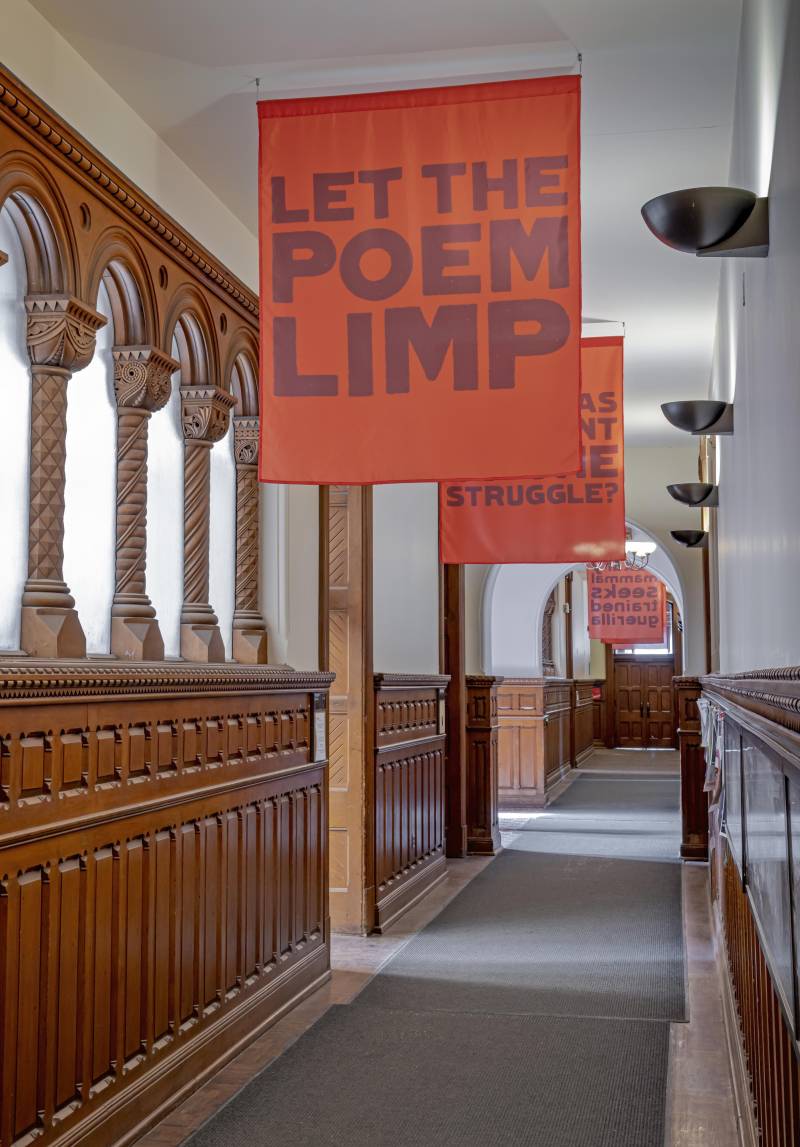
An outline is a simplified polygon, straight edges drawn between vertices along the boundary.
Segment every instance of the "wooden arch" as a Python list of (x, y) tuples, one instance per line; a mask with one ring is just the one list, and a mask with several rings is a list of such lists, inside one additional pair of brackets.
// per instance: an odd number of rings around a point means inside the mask
[(43, 166), (34, 157), (18, 152), (9, 152), (0, 158), (0, 206), (8, 211), (19, 237), (25, 262), (28, 294), (45, 294), (74, 295), (79, 281), (75, 237), (63, 197)]
[(236, 333), (226, 359), (226, 365), (223, 376), (227, 388), (236, 400), (235, 414), (254, 417), (259, 415), (258, 361), (258, 348), (257, 341), (252, 332), (241, 327)]
[(158, 326), (154, 287), (146, 259), (130, 233), (113, 226), (101, 235), (89, 259), (86, 283), (86, 299), (96, 308), (101, 281), (105, 286), (110, 300), (115, 346), (155, 345), (158, 340)]
[(213, 384), (227, 390), (230, 380), (220, 375), (219, 360), (219, 349), (211, 312), (201, 293), (191, 285), (187, 284), (178, 289), (172, 299), (164, 330), (162, 349), (168, 354), (172, 354), (173, 338), (177, 349), (176, 356), (180, 364), (182, 385)]

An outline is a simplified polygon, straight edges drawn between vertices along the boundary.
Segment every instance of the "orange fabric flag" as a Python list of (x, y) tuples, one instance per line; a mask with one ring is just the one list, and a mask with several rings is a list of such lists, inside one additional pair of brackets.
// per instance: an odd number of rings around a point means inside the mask
[(625, 558), (624, 456), (623, 413), (623, 339), (619, 337), (584, 338), (581, 343), (581, 414), (583, 445), (583, 466), (579, 475), (485, 483), (468, 482), (440, 483), (440, 553), (443, 563), (537, 563), (618, 560)]
[(265, 481), (353, 484), (526, 474), (576, 473), (580, 465), (578, 402), (581, 295), (580, 214), (580, 79), (569, 76), (436, 89), (260, 103), (261, 354), (261, 479)]
[(666, 629), (666, 588), (663, 582), (653, 574), (642, 571), (623, 570), (589, 571), (588, 580), (589, 610), (589, 636), (609, 644), (623, 645), (660, 644), (664, 642)]

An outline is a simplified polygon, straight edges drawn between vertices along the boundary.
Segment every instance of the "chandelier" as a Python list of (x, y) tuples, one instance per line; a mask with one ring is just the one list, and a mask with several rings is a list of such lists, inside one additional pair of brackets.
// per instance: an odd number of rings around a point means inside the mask
[(625, 543), (626, 556), (624, 560), (615, 560), (588, 562), (585, 567), (589, 570), (600, 571), (643, 570), (648, 566), (650, 555), (655, 551), (657, 547), (655, 542), (643, 540), (635, 540), (628, 538)]

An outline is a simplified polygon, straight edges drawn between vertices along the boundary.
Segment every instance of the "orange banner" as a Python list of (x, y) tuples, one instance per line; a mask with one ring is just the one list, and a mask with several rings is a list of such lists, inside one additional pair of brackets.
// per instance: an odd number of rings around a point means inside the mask
[(259, 105), (260, 136), (261, 356), (260, 480), (311, 483), (373, 483), (529, 474), (576, 473), (580, 466), (578, 403), (581, 296), (580, 209), (580, 80), (570, 76), (449, 88), (300, 100), (262, 101)]
[(623, 434), (623, 339), (616, 336), (581, 340), (581, 419), (583, 446), (583, 467), (577, 476), (485, 484), (473, 482), (440, 483), (440, 554), (442, 562), (471, 564), (577, 562), (624, 559), (625, 553), (624, 457)]
[(624, 569), (620, 570), (589, 571), (588, 578), (589, 612), (589, 636), (609, 644), (624, 645), (661, 644), (665, 641), (666, 625), (666, 589), (664, 583), (652, 573)]

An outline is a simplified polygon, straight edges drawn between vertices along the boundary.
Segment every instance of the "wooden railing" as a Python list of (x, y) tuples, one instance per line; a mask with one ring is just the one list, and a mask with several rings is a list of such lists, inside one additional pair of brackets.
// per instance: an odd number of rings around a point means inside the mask
[(703, 695), (723, 712), (722, 800), (711, 812), (711, 854), (716, 915), (735, 1008), (734, 1021), (743, 1050), (757, 1134), (764, 1147), (795, 1147), (800, 1141), (800, 987), (798, 955), (800, 943), (800, 668), (725, 677), (709, 677), (702, 680)]
[(127, 1143), (297, 1000), (325, 980), (329, 967), (327, 904), (327, 785), (323, 713), (331, 675), (252, 667), (80, 662), (36, 663), (23, 659), (0, 665), (0, 1138), (1, 1147), (31, 1143), (96, 1146)]
[(445, 691), (449, 680), (447, 676), (376, 674), (375, 679), (374, 815), (375, 833), (375, 877), (376, 887), (374, 927), (380, 931), (396, 920), (446, 875), (444, 832)]

